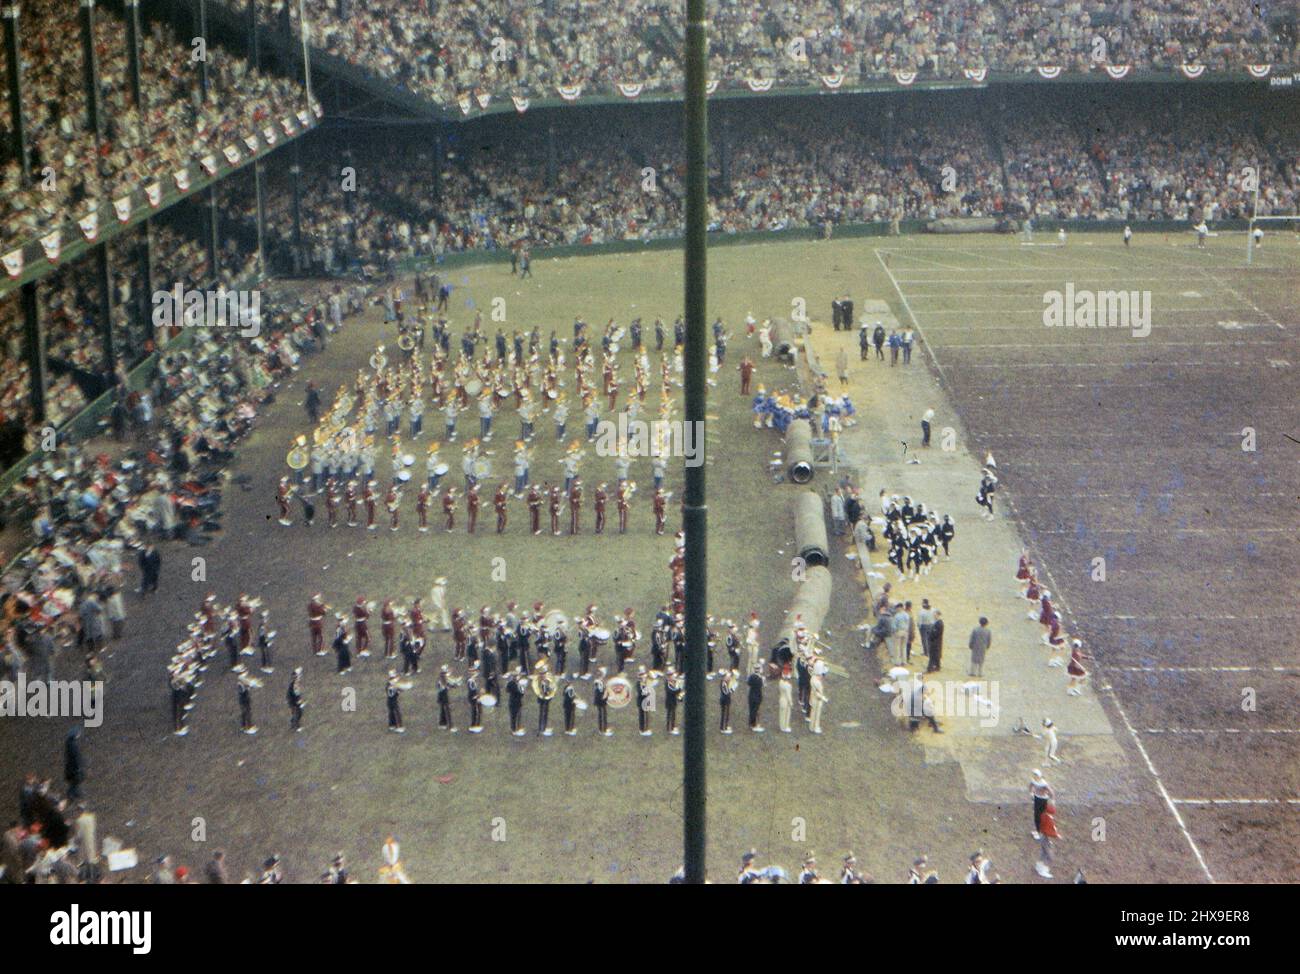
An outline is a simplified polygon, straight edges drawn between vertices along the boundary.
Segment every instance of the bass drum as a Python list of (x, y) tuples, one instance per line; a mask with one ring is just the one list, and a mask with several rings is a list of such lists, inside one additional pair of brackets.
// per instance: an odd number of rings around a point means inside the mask
[(485, 693), (479, 696), (479, 703), (486, 708), (494, 708), (497, 703), (497, 699), (495, 695), (489, 693)]
[(610, 707), (617, 709), (621, 709), (629, 705), (632, 701), (634, 696), (631, 682), (627, 677), (617, 676), (606, 682), (606, 690), (607, 702)]

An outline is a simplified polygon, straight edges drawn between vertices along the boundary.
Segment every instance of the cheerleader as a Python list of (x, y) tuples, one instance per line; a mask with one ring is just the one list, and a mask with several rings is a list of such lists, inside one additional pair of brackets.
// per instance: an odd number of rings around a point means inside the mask
[(1082, 660), (1089, 658), (1083, 653), (1081, 641), (1077, 638), (1072, 641), (1071, 655), (1067, 668), (1067, 673), (1069, 677), (1069, 682), (1067, 690), (1067, 695), (1078, 696), (1082, 694), (1082, 685), (1087, 678), (1088, 672), (1084, 666)]
[(1032, 563), (1029, 558), (1027, 550), (1022, 549), (1019, 559), (1018, 569), (1016, 575), (1017, 580), (1022, 581), (1027, 581), (1032, 577), (1033, 573)]

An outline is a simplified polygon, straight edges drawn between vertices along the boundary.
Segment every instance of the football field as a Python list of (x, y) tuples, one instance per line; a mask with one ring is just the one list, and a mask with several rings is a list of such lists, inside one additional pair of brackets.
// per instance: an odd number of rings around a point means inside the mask
[[(870, 238), (716, 247), (710, 254), (709, 320), (720, 314), (734, 337), (709, 402), (710, 612), (719, 619), (759, 613), (767, 646), (793, 593), (791, 484), (774, 484), (766, 469), (780, 438), (755, 428), (735, 371), (741, 355), (759, 356), (742, 319), (786, 316), (803, 304), (817, 329), (828, 329), (832, 298), (883, 299), (923, 337), (912, 369), (932, 369), (975, 454), (995, 454), (1003, 503), (1093, 659), (1093, 679), (1141, 787), (1131, 808), (1091, 808), (1083, 795), (1062, 803), (1061, 882), (1082, 864), (1096, 881), (1300, 881), (1292, 838), (1300, 811), (1300, 648), (1295, 632), (1300, 439), (1300, 248), (1292, 235), (1272, 234), (1247, 270), (1243, 236), (1216, 237), (1201, 251), (1190, 236), (1137, 235), (1128, 250), (1113, 236), (1076, 234), (1064, 246), (985, 236)], [(465, 531), (416, 533), (409, 490), (399, 531), (335, 528), (276, 525), (273, 493), (294, 436), (308, 431), (301, 403), (307, 378), (332, 395), (393, 335), (373, 308), (281, 388), (231, 469), (250, 489), (226, 482), (225, 532), (206, 549), (166, 544), (161, 594), (145, 605), (129, 600), (128, 635), (110, 657), (105, 726), (87, 732), (88, 791), (102, 831), (140, 849), (143, 863), (165, 852), (192, 868), (223, 847), (237, 877), (279, 851), (291, 881), (311, 881), (341, 849), (364, 882), (373, 878), (385, 834), (397, 835), (415, 881), (664, 881), (680, 863), (681, 738), (638, 735), (632, 708), (614, 714), (615, 738), (597, 738), (589, 710), (576, 738), (511, 738), (498, 711), (482, 736), (466, 735), (464, 697), (455, 698), (459, 735), (439, 732), (431, 681), (451, 642), (436, 633), (415, 687), (403, 696), (407, 734), (385, 732), (383, 659), (371, 657), (343, 678), (308, 652), (305, 607), (313, 591), (341, 610), (360, 597), (408, 602), (445, 574), (453, 607), (545, 603), (573, 616), (594, 601), (606, 618), (632, 605), (645, 628), (668, 595), (672, 537), (653, 534), (647, 461), (632, 472), (640, 486), (628, 535), (591, 534), (590, 487), (613, 478), (613, 460), (588, 453), (581, 473), (589, 492), (581, 535), (535, 537), (525, 530), (525, 508), (513, 500), (507, 532), (496, 535), (487, 490), (476, 535)], [(982, 846), (1010, 882), (1032, 879), (1025, 809), (968, 802), (958, 764), (930, 764), (883, 707), (855, 628), (864, 618), (860, 576), (838, 548), (831, 556), (836, 594), (824, 638), (833, 648), (826, 735), (775, 734), (775, 690), (765, 700), (768, 734), (749, 734), (739, 696), (730, 738), (717, 733), (717, 690), (709, 684), (710, 875), (727, 882), (746, 847), (795, 872), (805, 851), (816, 850), (827, 873), (849, 849), (880, 882), (901, 882), (914, 855), (925, 851), (945, 882), (960, 880), (969, 851)], [(598, 334), (606, 319), (672, 322), (681, 309), (681, 255), (662, 251), (535, 261), (535, 278), (520, 282), (500, 263), (451, 270), (453, 334), (503, 298), (507, 331), (538, 326), (567, 340), (576, 314)], [(264, 599), (279, 635), (276, 671), (255, 698), (259, 736), (240, 735), (233, 678), (214, 660), (184, 739), (170, 735), (165, 662), (208, 590), (229, 604), (244, 590)], [(1044, 295), (1071, 292), (1149, 292), (1150, 327), (1045, 327)], [(3, 726), (0, 771), (58, 776), (62, 727), (36, 721)], [(307, 668), (307, 731), (290, 734), (283, 692), (294, 665)], [(540, 419), (532, 479), (555, 480), (562, 454), (549, 415)], [(494, 482), (507, 478), (518, 419), (503, 411), (494, 438)], [(764, 360), (755, 383), (794, 389), (795, 371)], [(980, 571), (979, 550), (957, 543), (954, 568)], [(1085, 841), (1096, 814), (1114, 822), (1107, 843)], [(440, 432), (441, 415), (430, 409), (416, 455)], [(672, 516), (681, 497), (681, 470), (671, 470)], [(461, 451), (443, 446), (455, 478)], [(203, 557), (206, 578), (194, 580), (192, 558)], [(566, 439), (578, 434), (580, 409), (574, 407)], [(524, 726), (537, 720), (530, 695)]]
[[(1200, 250), (1191, 234), (1138, 234), (1127, 249), (1116, 235), (1076, 234), (1061, 247), (1051, 238), (1031, 247), (1016, 239), (910, 239), (876, 249), (874, 256), (904, 320), (914, 320), (979, 455), (991, 451), (999, 463), (1000, 488), (1068, 620), (1094, 656), (1094, 682), (1164, 807), (1160, 813), (1204, 878), (1230, 881), (1297, 880), (1300, 866), (1285, 844), (1300, 812), (1300, 644), (1296, 636), (1300, 466), (1296, 405), (1300, 400), (1300, 246), (1290, 233), (1271, 235), (1247, 268), (1243, 233), (1219, 237)], [(1097, 328), (1044, 326), (1045, 294), (1135, 291), (1149, 304), (1149, 326)]]

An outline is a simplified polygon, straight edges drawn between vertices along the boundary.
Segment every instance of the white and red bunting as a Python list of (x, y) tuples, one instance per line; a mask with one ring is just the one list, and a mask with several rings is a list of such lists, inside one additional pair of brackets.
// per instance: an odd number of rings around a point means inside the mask
[(305, 129), (311, 127), (311, 117), (308, 112), (304, 110), (301, 110), (295, 113), (301, 127)]
[(126, 223), (130, 218), (132, 210), (132, 204), (129, 196), (124, 196), (113, 200), (113, 205), (116, 217), (122, 223)]
[(262, 131), (263, 138), (268, 145), (275, 145), (277, 141), (277, 137), (273, 126), (267, 124)]
[(1189, 79), (1195, 79), (1200, 77), (1205, 71), (1205, 66), (1197, 64), (1181, 64), (1182, 73)]
[(256, 152), (259, 148), (260, 144), (257, 135), (250, 135), (243, 138), (244, 144), (250, 152)]
[(487, 109), (491, 101), (491, 93), (484, 91), (475, 92), (475, 99), (478, 104), (480, 109), (485, 110)]
[(1271, 71), (1271, 64), (1252, 64), (1247, 66), (1248, 73), (1253, 77), (1257, 79), (1262, 79), (1268, 76)]
[(200, 159), (200, 163), (203, 169), (211, 176), (217, 172), (218, 167), (217, 158), (209, 153)]
[(472, 108), (472, 100), (470, 95), (466, 93), (462, 93), (457, 96), (457, 103), (463, 115), (468, 115)]
[(757, 93), (763, 93), (771, 90), (774, 83), (774, 79), (768, 78), (749, 78), (746, 83), (751, 91)]
[(144, 187), (146, 197), (151, 207), (156, 207), (161, 203), (162, 193), (161, 183), (155, 182), (148, 184)]
[(1131, 65), (1115, 65), (1107, 64), (1105, 67), (1106, 72), (1111, 79), (1116, 80), (1121, 80), (1129, 74), (1131, 69)]
[(46, 258), (52, 262), (57, 261), (61, 252), (61, 231), (57, 229), (39, 239)]
[(186, 167), (176, 171), (174, 175), (174, 180), (178, 188), (183, 191), (187, 191), (190, 186), (190, 174)]
[(1063, 70), (1060, 65), (1042, 65), (1037, 68), (1038, 73), (1045, 79), (1052, 80), (1058, 78)]
[(981, 67), (977, 68), (967, 68), (962, 71), (966, 79), (978, 83), (984, 82), (987, 76), (987, 67)]
[(616, 83), (617, 90), (626, 98), (631, 99), (637, 99), (644, 90), (644, 83), (621, 83)]
[(97, 238), (99, 225), (98, 216), (98, 211), (93, 211), (78, 219), (78, 225), (87, 241), (93, 241)]
[(820, 78), (822, 85), (829, 90), (838, 90), (842, 85), (844, 81), (844, 75), (838, 71), (834, 73), (826, 75), (821, 75)]
[(580, 97), (582, 89), (581, 83), (574, 85), (557, 85), (557, 90), (561, 98), (567, 101), (575, 101)]
[(522, 114), (528, 110), (530, 103), (530, 99), (522, 96), (512, 95), (512, 101), (517, 112)]
[(899, 71), (894, 74), (895, 79), (898, 84), (905, 86), (909, 86), (914, 83), (917, 77), (917, 72), (913, 71)]
[(242, 156), (237, 147), (232, 144), (223, 148), (223, 153), (229, 164), (234, 165), (241, 161)]
[(24, 261), (23, 254), (21, 249), (15, 249), (14, 251), (4, 254), (2, 259), (6, 271), (11, 278), (17, 278), (22, 272), (24, 265)]
[(323, 108), (319, 102), (313, 102), (311, 107), (313, 113), (317, 119), (323, 118)]
[(286, 135), (292, 135), (295, 127), (292, 118), (288, 117), (285, 117), (280, 120), (280, 126)]
[(710, 95), (715, 92), (719, 84), (718, 79), (709, 78), (706, 82), (706, 94)]

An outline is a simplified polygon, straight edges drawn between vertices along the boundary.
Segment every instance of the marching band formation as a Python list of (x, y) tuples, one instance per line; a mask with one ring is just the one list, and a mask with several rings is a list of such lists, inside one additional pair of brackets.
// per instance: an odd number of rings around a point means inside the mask
[[(465, 714), (469, 734), (483, 733), (485, 714), (500, 706), (506, 709), (511, 736), (526, 736), (525, 703), (530, 694), (536, 701), (536, 736), (553, 737), (551, 702), (559, 697), (559, 716), (564, 736), (577, 736), (580, 714), (594, 709), (596, 734), (612, 737), (611, 713), (635, 704), (638, 734), (650, 738), (662, 693), (663, 731), (679, 735), (678, 712), (686, 692), (685, 665), (686, 642), (682, 598), (684, 556), (680, 538), (671, 563), (674, 597), (657, 612), (648, 634), (648, 660), (642, 662), (642, 633), (633, 607), (606, 620), (595, 603), (573, 617), (536, 601), (529, 609), (510, 601), (501, 613), (484, 604), (475, 619), (462, 607), (447, 609), (445, 577), (435, 579), (428, 602), (417, 596), (406, 605), (358, 597), (346, 611), (336, 611), (318, 591), (307, 603), (308, 648), (316, 658), (334, 654), (336, 675), (348, 675), (358, 662), (380, 655), (388, 665), (385, 687), (388, 727), (397, 734), (405, 731), (400, 695), (413, 687), (434, 631), (449, 633), (450, 659), (438, 667), (434, 681), (440, 729), (456, 734), (458, 712)], [(776, 685), (779, 730), (790, 734), (796, 705), (812, 733), (822, 734), (821, 715), (826, 702), (824, 644), (795, 618), (792, 644), (783, 638), (765, 655), (761, 645), (759, 616), (752, 612), (742, 628), (735, 620), (709, 618), (706, 680), (717, 683), (720, 733), (732, 734), (732, 700), (744, 687), (750, 731), (763, 733), (762, 706), (766, 684)], [(252, 711), (253, 692), (263, 684), (249, 674), (245, 657), (260, 654), (260, 672), (272, 675), (274, 633), (259, 600), (242, 594), (231, 607), (221, 606), (211, 593), (205, 598), (170, 663), (173, 730), (180, 737), (188, 733), (187, 719), (211, 662), (225, 649), (228, 669), (236, 675), (242, 731), (257, 733)], [(301, 732), (305, 704), (304, 669), (296, 667), (286, 692), (292, 730)], [(327, 646), (325, 627), (332, 614), (334, 630)], [(372, 640), (372, 620), (378, 615), (378, 640)], [(589, 683), (589, 700), (578, 691)]]
[[(415, 513), (418, 529), (427, 533), (436, 497), (445, 531), (454, 530), (463, 497), (466, 530), (476, 531), (483, 490), (491, 492), (498, 534), (506, 530), (511, 499), (527, 502), (529, 531), (544, 534), (543, 511), (549, 513), (550, 533), (560, 535), (565, 507), (569, 508), (568, 533), (579, 534), (584, 498), (580, 468), (586, 452), (581, 438), (569, 441), (560, 464), (564, 485), (533, 482), (532, 449), (542, 415), (552, 416), (556, 441), (563, 444), (569, 433), (564, 347), (553, 332), (544, 355), (539, 329), (508, 341), (500, 329), (492, 342), (483, 332), (481, 312), (461, 338), (454, 360), (448, 320), (428, 305), (419, 307), (412, 324), (403, 319), (400, 298), (384, 298), (396, 317), (401, 361), (391, 364), (381, 343), (369, 360), (370, 370), (359, 370), (353, 389), (339, 388), (332, 407), (309, 434), (299, 435), (285, 460), (294, 475), (282, 477), (275, 492), (280, 525), (292, 526), (293, 499), (301, 501), (304, 524), (314, 524), (317, 498), (323, 498), (328, 524), (399, 530), (403, 499), (415, 480)], [(656, 341), (663, 358), (658, 376), (660, 400), (649, 443), (630, 442), (626, 432), (642, 419), (653, 378), (639, 317), (625, 329), (610, 319), (599, 338), (600, 376), (585, 322), (575, 319), (572, 345), (575, 398), (581, 405), (586, 442), (596, 441), (604, 403), (611, 414), (619, 407), (621, 342), (630, 339), (633, 377), (619, 416), (626, 420), (609, 451), (615, 464), (611, 481), (598, 483), (591, 496), (596, 534), (604, 532), (606, 504), (612, 499), (618, 512), (618, 533), (626, 533), (637, 485), (630, 475), (635, 459), (650, 458), (656, 533), (664, 534), (669, 493), (664, 488), (671, 446), (672, 386), (680, 385), (682, 328), (677, 324), (672, 355), (664, 347), (664, 326), (656, 320)], [(512, 405), (521, 423), (513, 448), (512, 480), (493, 485), (491, 445), (497, 414)], [(452, 468), (442, 457), (443, 446), (457, 443), (460, 415), (472, 411), (479, 417), (478, 434), (461, 440), (461, 487), (443, 485)], [(428, 443), (420, 477), (415, 453), (403, 446), (403, 419), (410, 441), (422, 437), (426, 408), (438, 409), (445, 418), (443, 439)], [(377, 436), (388, 438), (389, 470), (380, 469)], [(727, 337), (716, 322), (714, 357), (724, 355)]]

